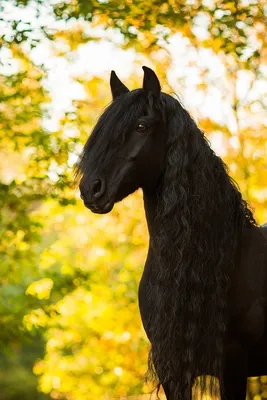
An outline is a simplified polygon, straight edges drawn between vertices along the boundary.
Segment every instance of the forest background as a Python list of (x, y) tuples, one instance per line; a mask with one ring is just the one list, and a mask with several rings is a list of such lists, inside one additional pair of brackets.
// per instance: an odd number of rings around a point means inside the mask
[[(140, 320), (137, 301), (137, 291), (146, 255), (148, 240), (142, 202), (142, 193), (138, 192), (117, 205), (109, 215), (96, 216), (85, 209), (73, 184), (73, 169), (78, 155), (101, 111), (111, 100), (108, 80), (113, 68), (130, 88), (141, 87), (143, 64), (152, 67), (160, 78), (164, 91), (177, 94), (209, 139), (213, 148), (225, 161), (260, 223), (267, 222), (267, 5), (265, 0), (183, 0), (166, 2), (159, 0), (0, 0), (0, 235), (0, 400), (33, 400), (56, 399), (76, 400), (145, 398), (150, 389), (144, 382), (149, 345)], [(249, 398), (255, 400), (267, 398), (267, 377), (250, 379)]]

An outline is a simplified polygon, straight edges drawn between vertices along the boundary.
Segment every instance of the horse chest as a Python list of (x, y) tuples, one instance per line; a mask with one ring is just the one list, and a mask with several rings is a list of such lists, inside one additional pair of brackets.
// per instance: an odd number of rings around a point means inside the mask
[(139, 286), (138, 294), (139, 306), (142, 322), (147, 335), (149, 339), (151, 338), (149, 326), (149, 322), (151, 318), (151, 316), (155, 309), (155, 306), (153, 300), (153, 296), (149, 296), (149, 280), (151, 276), (151, 265), (147, 262), (144, 269), (143, 274), (140, 281)]

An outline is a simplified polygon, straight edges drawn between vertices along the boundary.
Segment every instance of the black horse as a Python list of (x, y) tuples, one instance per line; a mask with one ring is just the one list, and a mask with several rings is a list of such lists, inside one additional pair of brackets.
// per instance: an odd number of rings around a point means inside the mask
[(101, 116), (85, 146), (78, 164), (80, 175), (80, 190), (85, 206), (94, 212), (101, 214), (110, 212), (114, 204), (139, 188), (143, 190), (146, 215), (150, 237), (148, 254), (139, 289), (139, 303), (143, 324), (152, 346), (149, 358), (149, 369), (163, 387), (168, 400), (192, 400), (192, 387), (195, 381), (199, 382), (202, 390), (214, 391), (214, 376), (219, 379), (222, 399), (245, 400), (247, 376), (267, 375), (267, 227), (258, 227), (252, 214), (235, 183), (229, 176), (225, 164), (213, 151), (203, 133), (180, 103), (169, 95), (162, 92), (156, 74), (149, 68), (143, 66), (144, 74), (143, 88), (129, 91), (112, 70), (110, 82), (113, 100)]

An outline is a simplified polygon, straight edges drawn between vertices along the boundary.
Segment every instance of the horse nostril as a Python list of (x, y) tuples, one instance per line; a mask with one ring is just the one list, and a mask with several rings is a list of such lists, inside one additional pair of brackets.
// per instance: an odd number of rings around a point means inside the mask
[(104, 192), (105, 188), (104, 181), (100, 179), (97, 179), (93, 184), (92, 188), (93, 196), (96, 198), (98, 198), (102, 196)]

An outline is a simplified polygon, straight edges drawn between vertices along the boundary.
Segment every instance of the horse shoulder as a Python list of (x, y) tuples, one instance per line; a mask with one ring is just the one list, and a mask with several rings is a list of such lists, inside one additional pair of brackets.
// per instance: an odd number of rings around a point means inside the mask
[(238, 337), (244, 342), (249, 345), (254, 345), (263, 337), (265, 330), (267, 311), (267, 238), (263, 235), (262, 228), (250, 228), (245, 231), (240, 244), (238, 260), (235, 265), (230, 277), (231, 282), (230, 287), (228, 308), (229, 316), (229, 327), (233, 334)]

